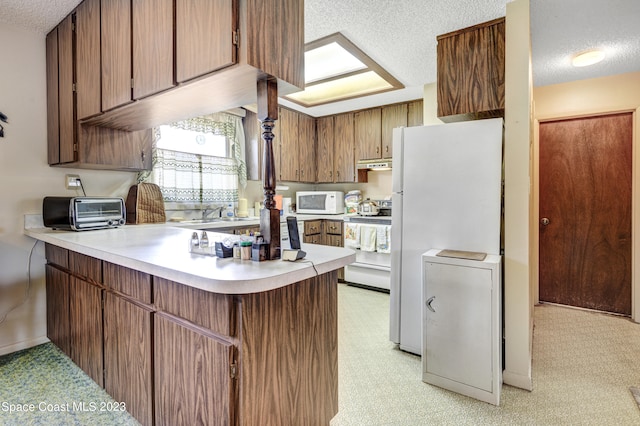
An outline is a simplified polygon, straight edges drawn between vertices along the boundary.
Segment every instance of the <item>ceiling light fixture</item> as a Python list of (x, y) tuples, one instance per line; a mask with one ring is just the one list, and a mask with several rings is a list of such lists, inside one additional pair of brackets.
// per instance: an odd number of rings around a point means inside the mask
[(404, 88), (402, 84), (340, 33), (336, 33), (305, 45), (305, 90), (285, 96), (289, 100), (305, 107), (310, 107), (324, 104)]
[(586, 51), (581, 52), (573, 56), (572, 61), (572, 65), (576, 67), (582, 67), (592, 65), (597, 63), (603, 60), (605, 56), (604, 50), (598, 49), (591, 49)]

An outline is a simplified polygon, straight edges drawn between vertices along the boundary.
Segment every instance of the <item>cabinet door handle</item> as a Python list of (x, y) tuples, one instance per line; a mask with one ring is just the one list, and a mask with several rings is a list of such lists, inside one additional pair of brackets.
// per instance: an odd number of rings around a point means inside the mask
[(431, 305), (431, 304), (435, 298), (435, 296), (431, 296), (426, 302), (426, 306), (430, 311), (435, 313), (436, 312), (432, 306)]

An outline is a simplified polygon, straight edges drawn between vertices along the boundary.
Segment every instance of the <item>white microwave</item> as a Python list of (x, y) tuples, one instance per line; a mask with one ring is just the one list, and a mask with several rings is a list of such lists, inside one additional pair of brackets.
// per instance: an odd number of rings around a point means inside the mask
[(302, 191), (296, 193), (296, 213), (303, 214), (340, 214), (344, 213), (344, 193), (339, 191)]

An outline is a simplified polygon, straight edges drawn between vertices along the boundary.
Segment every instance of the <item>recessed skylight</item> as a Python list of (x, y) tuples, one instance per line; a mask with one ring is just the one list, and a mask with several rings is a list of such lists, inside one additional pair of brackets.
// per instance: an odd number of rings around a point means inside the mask
[(309, 43), (305, 47), (305, 90), (285, 96), (286, 99), (307, 107), (403, 88), (402, 84), (341, 34), (337, 33)]

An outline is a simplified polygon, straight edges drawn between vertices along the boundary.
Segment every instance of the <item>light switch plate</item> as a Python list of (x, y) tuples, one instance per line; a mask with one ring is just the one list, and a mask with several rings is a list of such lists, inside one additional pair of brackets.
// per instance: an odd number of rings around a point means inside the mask
[(75, 190), (80, 188), (81, 186), (80, 179), (79, 175), (72, 174), (68, 174), (66, 175), (65, 176), (65, 181), (66, 189), (71, 190)]

